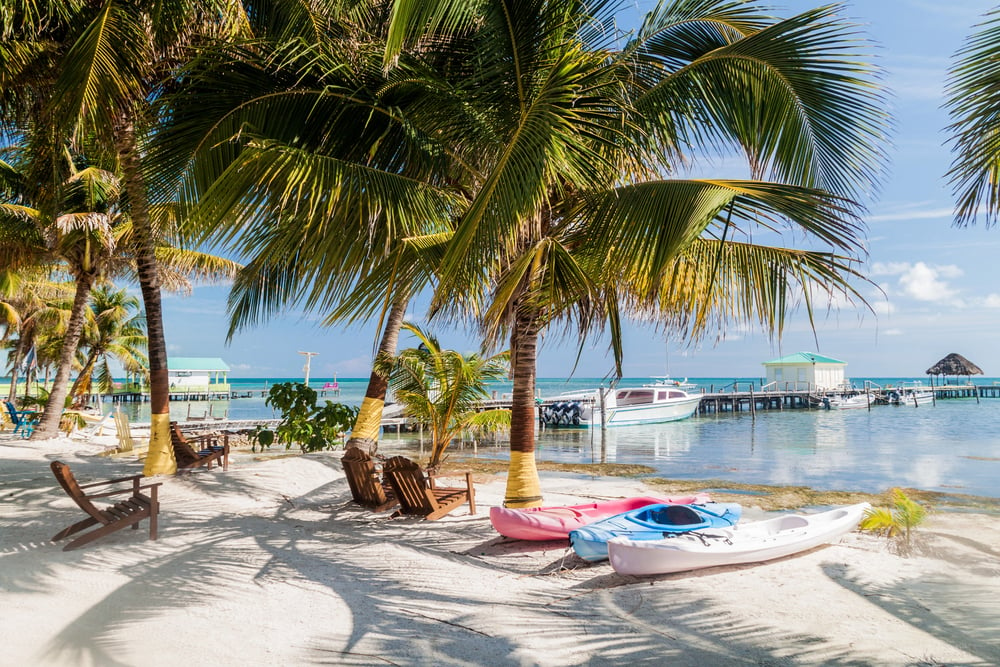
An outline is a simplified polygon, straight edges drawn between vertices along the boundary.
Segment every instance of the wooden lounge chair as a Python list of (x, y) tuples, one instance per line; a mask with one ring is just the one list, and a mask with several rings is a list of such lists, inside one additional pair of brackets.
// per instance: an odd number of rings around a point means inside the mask
[(14, 428), (12, 433), (15, 435), (19, 434), (24, 438), (29, 438), (32, 434), (38, 422), (38, 414), (36, 411), (24, 410), (17, 410), (11, 401), (4, 401), (8, 416)]
[(466, 481), (466, 488), (451, 488), (437, 487), (432, 476), (425, 476), (425, 472), (414, 462), (404, 457), (398, 456), (389, 459), (385, 462), (383, 470), (400, 504), (398, 513), (424, 516), (428, 520), (439, 519), (466, 502), (470, 505), (470, 514), (476, 514), (474, 488), (471, 473), (465, 473)]
[(178, 469), (192, 469), (204, 465), (207, 469), (211, 469), (213, 463), (220, 462), (224, 471), (228, 469), (228, 460), (230, 449), (228, 444), (218, 445), (218, 438), (214, 435), (210, 434), (188, 438), (181, 433), (178, 422), (171, 422), (171, 440)]
[[(91, 526), (100, 524), (99, 528), (78, 537), (64, 546), (65, 552), (85, 545), (98, 538), (129, 526), (136, 530), (141, 520), (149, 518), (150, 539), (157, 540), (157, 516), (159, 508), (157, 489), (161, 484), (157, 483), (141, 486), (142, 475), (138, 475), (80, 485), (67, 465), (55, 460), (49, 465), (61, 487), (89, 517), (72, 525), (59, 532), (52, 539), (53, 543)], [(129, 498), (115, 503), (104, 510), (97, 508), (92, 501), (126, 493), (132, 494)], [(100, 493), (85, 493), (84, 489), (116, 484), (131, 481), (130, 486)], [(140, 492), (149, 489), (149, 496)]]
[(374, 462), (370, 455), (359, 448), (353, 446), (346, 449), (345, 453), (341, 460), (354, 502), (365, 507), (378, 512), (387, 510), (398, 504), (394, 492), (387, 482), (380, 481)]

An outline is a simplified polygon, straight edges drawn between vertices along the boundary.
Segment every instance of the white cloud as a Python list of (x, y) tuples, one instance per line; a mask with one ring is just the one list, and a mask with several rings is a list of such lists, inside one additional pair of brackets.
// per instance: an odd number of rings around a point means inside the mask
[(962, 275), (961, 270), (956, 266), (932, 267), (922, 262), (918, 262), (900, 276), (899, 285), (907, 295), (922, 301), (943, 301), (956, 297), (957, 291), (949, 287), (947, 283), (941, 278), (955, 278)]
[(891, 262), (885, 263), (881, 262), (877, 262), (872, 264), (870, 271), (871, 275), (899, 275), (909, 270), (911, 266), (911, 264), (907, 262)]
[[(870, 273), (874, 276), (899, 276), (897, 284), (902, 294), (918, 300), (934, 302), (954, 299), (959, 292), (949, 285), (947, 281), (961, 277), (964, 273), (961, 268), (955, 265), (929, 265), (923, 262), (910, 263), (906, 262), (876, 262), (871, 267)], [(891, 293), (888, 284), (884, 288), (887, 293)]]
[(918, 210), (907, 210), (894, 213), (890, 213), (871, 216), (867, 218), (867, 222), (883, 222), (907, 220), (944, 219), (951, 219), (954, 215), (954, 208), (938, 208), (940, 209)]
[(989, 308), (1000, 308), (1000, 294), (995, 293), (991, 293), (985, 298), (983, 302), (983, 306)]
[(897, 328), (892, 328), (894, 329), (889, 329), (883, 332), (882, 331), (882, 335), (887, 336), (900, 336), (904, 335), (904, 331)]

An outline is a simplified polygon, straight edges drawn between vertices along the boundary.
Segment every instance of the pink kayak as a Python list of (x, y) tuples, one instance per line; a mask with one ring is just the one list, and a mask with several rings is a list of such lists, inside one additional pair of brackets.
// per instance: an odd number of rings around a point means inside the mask
[(589, 523), (654, 504), (698, 504), (710, 502), (709, 494), (698, 494), (689, 496), (669, 497), (635, 497), (588, 504), (520, 509), (511, 509), (493, 506), (490, 510), (490, 519), (495, 529), (504, 536), (517, 539), (541, 541), (567, 539), (570, 532)]

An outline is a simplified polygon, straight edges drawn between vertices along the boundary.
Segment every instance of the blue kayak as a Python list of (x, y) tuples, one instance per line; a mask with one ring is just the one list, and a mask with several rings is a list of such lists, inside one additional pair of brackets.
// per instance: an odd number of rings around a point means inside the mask
[(600, 520), (573, 530), (569, 535), (572, 547), (581, 558), (593, 562), (608, 559), (607, 541), (613, 537), (626, 537), (632, 540), (652, 540), (661, 539), (668, 534), (733, 526), (739, 519), (742, 511), (741, 505), (734, 503), (707, 503), (695, 505), (663, 504), (651, 505)]

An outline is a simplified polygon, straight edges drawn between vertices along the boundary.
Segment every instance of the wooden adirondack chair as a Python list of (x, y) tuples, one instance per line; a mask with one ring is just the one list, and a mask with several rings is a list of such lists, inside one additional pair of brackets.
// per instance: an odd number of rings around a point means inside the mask
[(22, 438), (29, 438), (38, 422), (38, 414), (36, 411), (24, 410), (17, 410), (11, 401), (4, 401), (8, 416), (14, 428), (13, 435), (21, 434)]
[[(80, 485), (67, 465), (58, 461), (54, 461), (49, 465), (61, 487), (89, 517), (73, 524), (56, 534), (51, 541), (56, 542), (91, 526), (100, 524), (99, 528), (76, 538), (62, 548), (65, 552), (85, 545), (98, 538), (129, 526), (136, 530), (142, 519), (149, 519), (150, 540), (157, 540), (157, 516), (159, 508), (157, 493), (160, 483), (140, 485), (143, 475), (138, 475)], [(127, 493), (132, 494), (129, 498), (115, 503), (104, 510), (97, 508), (92, 501), (101, 498), (106, 498)], [(83, 489), (112, 485), (131, 481), (130, 486), (100, 493), (86, 493)], [(149, 495), (143, 494), (141, 490), (149, 490)]]
[(114, 413), (114, 418), (116, 429), (116, 433), (119, 443), (116, 451), (120, 453), (134, 451), (135, 447), (135, 442), (132, 435), (127, 415), (117, 409)]
[(476, 513), (474, 488), (471, 473), (465, 473), (466, 481), (466, 488), (448, 488), (436, 486), (433, 476), (428, 475), (414, 462), (404, 457), (398, 456), (389, 459), (385, 462), (383, 470), (400, 504), (398, 513), (424, 516), (428, 520), (439, 519), (468, 501), (471, 515)]
[(387, 482), (380, 481), (374, 462), (370, 455), (359, 448), (353, 446), (346, 449), (345, 453), (341, 460), (354, 502), (365, 507), (378, 512), (387, 510), (395, 506), (398, 502), (392, 489)]
[(220, 462), (224, 471), (228, 469), (228, 459), (231, 447), (227, 444), (219, 445), (217, 436), (210, 434), (188, 438), (181, 432), (177, 422), (171, 422), (171, 440), (178, 469), (192, 469), (204, 465), (207, 469), (211, 469), (213, 463)]

